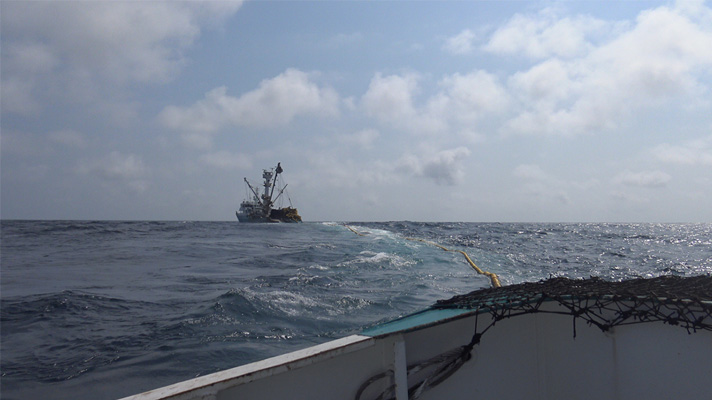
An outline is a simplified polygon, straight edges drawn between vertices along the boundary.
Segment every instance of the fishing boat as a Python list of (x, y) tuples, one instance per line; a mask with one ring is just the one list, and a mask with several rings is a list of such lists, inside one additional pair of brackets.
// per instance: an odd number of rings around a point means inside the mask
[[(286, 184), (280, 185), (278, 180), (279, 176), (283, 171), (280, 162), (275, 169), (263, 169), (263, 183), (264, 191), (261, 196), (245, 177), (244, 179), (247, 189), (249, 190), (251, 199), (247, 199), (241, 202), (240, 209), (235, 213), (240, 222), (301, 222), (302, 220), (296, 208), (292, 207), (290, 198), (288, 207), (276, 208), (274, 206), (284, 193), (287, 186)], [(274, 197), (274, 191), (279, 185), (280, 187), (278, 194)]]
[(357, 334), (284, 355), (204, 376), (130, 397), (125, 400), (192, 399), (345, 399), (364, 400), (387, 399), (636, 399), (709, 398), (712, 388), (712, 276), (682, 277), (664, 276), (657, 278), (610, 282), (595, 278), (580, 280), (561, 278), (480, 290), (438, 302), (426, 310), (366, 329)]

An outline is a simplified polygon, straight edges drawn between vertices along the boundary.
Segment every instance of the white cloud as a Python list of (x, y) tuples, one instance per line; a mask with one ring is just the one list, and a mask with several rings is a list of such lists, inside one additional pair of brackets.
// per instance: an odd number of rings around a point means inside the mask
[(523, 164), (518, 166), (514, 169), (513, 174), (515, 177), (527, 180), (533, 180), (542, 181), (551, 179), (548, 174), (544, 172), (540, 166), (535, 164)]
[[(93, 101), (106, 85), (121, 85), (132, 82), (159, 83), (171, 80), (184, 64), (184, 53), (200, 34), (201, 28), (234, 13), (242, 2), (199, 3), (195, 2), (28, 2), (3, 2), (2, 24), (3, 28), (3, 111), (27, 113), (36, 112), (45, 101), (52, 101), (48, 96), (63, 96), (63, 101), (72, 95), (75, 101)], [(9, 87), (12, 95), (9, 99), (5, 90)]]
[[(508, 82), (511, 91), (518, 94), (519, 109), (505, 125), (502, 132), (547, 135), (573, 135), (596, 132), (617, 127), (624, 117), (647, 107), (659, 107), (670, 101), (687, 97), (687, 101), (696, 98), (704, 98), (707, 89), (702, 84), (703, 77), (712, 65), (712, 29), (672, 8), (661, 7), (640, 13), (634, 25), (624, 30), (614, 30), (615, 34), (596, 44), (587, 42), (580, 46), (581, 51), (571, 52), (566, 59), (554, 58), (542, 62), (525, 71), (514, 74)], [(528, 17), (516, 16), (511, 23), (515, 26), (545, 27), (558, 25), (562, 21), (541, 15)], [(577, 27), (582, 31), (572, 37), (585, 37), (588, 24), (595, 27), (599, 23), (592, 21), (580, 24), (566, 24), (573, 29)], [(543, 57), (553, 55), (542, 50), (537, 53)], [(575, 17), (577, 21), (588, 21), (583, 17)], [(526, 36), (527, 29), (522, 29), (522, 37)], [(520, 46), (511, 50), (524, 51)], [(542, 46), (532, 45), (537, 50)]]
[(696, 78), (697, 72), (707, 70), (712, 64), (712, 29), (708, 26), (701, 25), (674, 9), (661, 7), (640, 13), (635, 27), (607, 45), (602, 47), (592, 54), (590, 62), (592, 66), (605, 70), (609, 75), (610, 84), (618, 86), (620, 91), (624, 90), (651, 97), (669, 96), (693, 89), (698, 83)]
[(646, 171), (638, 172), (624, 171), (614, 178), (615, 183), (631, 186), (642, 187), (661, 187), (666, 185), (671, 179), (669, 174), (659, 171)]
[(484, 46), (484, 50), (496, 53), (517, 55), (522, 54), (534, 58), (560, 57), (567, 58), (578, 56), (585, 53), (592, 45), (590, 40), (611, 28), (604, 22), (594, 18), (585, 16), (569, 17), (559, 17), (556, 10), (548, 8), (535, 15), (525, 15), (517, 14), (504, 26), (495, 31), (488, 43)]
[(63, 68), (80, 70), (84, 73), (97, 74), (107, 79), (118, 80), (134, 80), (142, 82), (162, 81), (171, 78), (182, 61), (184, 49), (193, 43), (201, 29), (200, 25), (233, 13), (240, 7), (241, 2), (202, 3), (160, 2), (11, 2), (3, 11), (8, 14), (4, 20), (12, 37), (20, 38), (14, 45), (35, 49), (42, 46), (47, 54), (45, 58), (64, 63)]
[(200, 157), (200, 161), (205, 164), (214, 167), (227, 170), (248, 170), (252, 168), (252, 162), (249, 156), (241, 153), (233, 153), (224, 150), (208, 154), (205, 154)]
[(509, 101), (508, 94), (494, 75), (481, 70), (477, 70), (468, 74), (462, 75), (457, 73), (443, 78), (440, 84), (443, 90), (431, 102), (431, 109), (435, 109), (434, 104), (438, 104), (437, 112), (468, 127), (484, 114), (490, 115), (498, 112), (507, 106)]
[(581, 184), (576, 182), (570, 183), (560, 179), (543, 170), (538, 164), (521, 164), (513, 170), (512, 175), (523, 181), (523, 191), (525, 195), (538, 199), (547, 201), (552, 200), (558, 203), (565, 204), (569, 204), (571, 200), (568, 192), (571, 187), (581, 188), (593, 184), (589, 182)]
[(88, 171), (98, 173), (104, 177), (112, 179), (131, 179), (143, 176), (147, 170), (141, 158), (133, 154), (124, 154), (114, 151), (109, 154), (106, 158), (99, 160), (94, 160), (88, 164)]
[(680, 145), (662, 144), (657, 146), (651, 150), (652, 155), (660, 161), (668, 163), (687, 165), (707, 165), (712, 166), (712, 135)]
[(188, 107), (170, 106), (165, 107), (158, 117), (162, 124), (173, 129), (197, 132), (213, 132), (217, 130), (227, 123), (230, 105), (225, 103), (234, 102), (235, 98), (228, 96), (226, 87), (218, 87), (206, 93), (204, 99), (200, 100), (193, 105)]
[(462, 30), (462, 32), (455, 36), (448, 38), (444, 44), (443, 49), (448, 52), (457, 55), (463, 55), (470, 54), (473, 50), (473, 42), (475, 38), (475, 34), (469, 29)]
[(361, 101), (366, 114), (387, 125), (413, 133), (433, 134), (438, 133), (450, 133), (454, 131), (472, 132), (474, 123), (483, 115), (499, 113), (509, 102), (508, 95), (495, 76), (484, 71), (477, 70), (467, 74), (455, 74), (444, 76), (439, 83), (440, 90), (420, 105), (415, 105), (415, 97), (420, 91), (419, 82), (421, 78), (415, 74), (393, 75), (385, 77), (376, 73)]
[(379, 161), (374, 161), (367, 163), (338, 155), (332, 152), (308, 150), (304, 155), (304, 159), (308, 160), (309, 166), (309, 171), (307, 175), (302, 177), (302, 183), (306, 186), (310, 185), (322, 187), (357, 189), (359, 193), (365, 188), (386, 184), (394, 183), (393, 167), (389, 164)]
[(349, 144), (355, 144), (363, 148), (371, 148), (374, 142), (379, 138), (380, 134), (378, 130), (374, 129), (365, 129), (356, 132), (352, 134), (344, 135), (340, 138), (342, 142)]
[(149, 170), (141, 158), (134, 154), (126, 154), (114, 151), (103, 157), (80, 161), (76, 169), (77, 172), (84, 175), (93, 175), (103, 180), (106, 185), (112, 187), (118, 182), (135, 191), (142, 192), (148, 188), (149, 184), (146, 178), (148, 175)]
[(571, 95), (572, 91), (576, 91), (577, 82), (570, 77), (571, 68), (560, 60), (556, 59), (552, 59), (536, 65), (528, 70), (523, 72), (518, 72), (511, 76), (509, 83), (512, 92), (525, 101), (531, 101), (538, 105), (546, 105), (550, 107), (554, 106), (560, 101)]
[(182, 142), (183, 142), (185, 146), (196, 149), (204, 150), (208, 150), (212, 148), (213, 144), (213, 139), (212, 135), (207, 135), (203, 133), (193, 132), (186, 132), (181, 135)]
[(383, 123), (398, 125), (406, 124), (415, 119), (418, 114), (413, 104), (413, 98), (418, 90), (418, 81), (419, 77), (415, 74), (406, 74), (402, 76), (397, 75), (383, 76), (378, 72), (371, 81), (368, 89), (362, 98), (362, 103), (366, 113)]
[(617, 202), (634, 203), (643, 204), (650, 203), (650, 199), (646, 197), (636, 194), (619, 191), (614, 191), (610, 193), (610, 197)]
[(452, 149), (444, 150), (428, 156), (419, 157), (412, 155), (403, 156), (397, 163), (399, 170), (416, 176), (425, 177), (431, 179), (439, 185), (452, 186), (461, 183), (464, 177), (464, 170), (461, 161), (471, 154), (470, 150), (464, 147), (459, 147)]
[(289, 69), (274, 78), (262, 81), (257, 89), (236, 97), (228, 95), (226, 87), (219, 87), (208, 92), (205, 98), (188, 107), (168, 106), (158, 116), (162, 124), (173, 129), (199, 133), (211, 133), (230, 125), (257, 128), (266, 128), (284, 126), (300, 115), (334, 116), (339, 114), (339, 95), (330, 87), (320, 87), (310, 80), (309, 74), (295, 69)]

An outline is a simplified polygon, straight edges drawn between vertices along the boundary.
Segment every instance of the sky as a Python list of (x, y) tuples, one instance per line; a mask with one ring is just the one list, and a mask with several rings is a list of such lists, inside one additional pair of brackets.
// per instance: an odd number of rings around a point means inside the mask
[(233, 2), (5, 1), (0, 2), (1, 134), (0, 218), (5, 219), (153, 220), (236, 220), (235, 212), (247, 194), (243, 178), (258, 184), (263, 170), (281, 164), (289, 198), (306, 221), (621, 222), (712, 222), (712, 1), (659, 1), (255, 1)]

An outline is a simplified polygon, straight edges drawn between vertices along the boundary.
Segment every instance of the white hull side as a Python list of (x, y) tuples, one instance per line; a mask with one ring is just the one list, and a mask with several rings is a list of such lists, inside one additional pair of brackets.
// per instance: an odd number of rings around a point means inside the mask
[[(618, 326), (605, 333), (579, 319), (576, 323), (576, 338), (573, 337), (573, 316), (537, 313), (498, 321), (474, 348), (471, 359), (446, 381), (423, 394), (420, 399), (589, 399), (639, 399), (706, 398), (712, 391), (712, 332), (703, 330), (689, 335), (686, 329), (657, 322)], [(475, 328), (475, 318), (472, 314), (442, 322), (383, 334), (374, 338), (357, 335), (293, 353), (180, 383), (128, 398), (133, 400), (144, 399), (353, 399), (361, 384), (376, 374), (389, 370), (404, 371), (404, 365), (424, 360), (469, 343)], [(393, 382), (382, 378), (369, 387), (361, 399), (372, 399)], [(477, 323), (480, 328), (492, 322), (489, 314), (481, 314)], [(541, 306), (551, 311), (565, 311), (552, 302)], [(405, 343), (404, 359), (398, 352), (401, 340)]]
[[(707, 398), (712, 392), (712, 332), (702, 331), (690, 334), (683, 328), (658, 322), (614, 327), (607, 333), (580, 320), (576, 321), (576, 338), (573, 337), (573, 316), (537, 313), (500, 321), (482, 337), (480, 344), (474, 347), (472, 359), (445, 382), (425, 393), (421, 399), (572, 399), (590, 400), (607, 399), (644, 399)], [(474, 328), (474, 319), (466, 319), (449, 325), (412, 333), (407, 339), (409, 359), (427, 357), (425, 349), (437, 337), (454, 336), (467, 343)], [(453, 329), (455, 324), (459, 324), (461, 329)]]

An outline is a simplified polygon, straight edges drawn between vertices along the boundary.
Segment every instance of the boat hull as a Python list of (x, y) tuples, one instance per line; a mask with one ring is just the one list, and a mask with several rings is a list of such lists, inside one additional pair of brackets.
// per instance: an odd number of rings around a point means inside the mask
[(256, 213), (249, 214), (241, 210), (236, 212), (236, 216), (239, 222), (244, 223), (277, 223), (281, 222), (286, 223), (292, 223), (303, 222), (296, 208), (288, 207), (287, 208), (271, 209), (269, 217)]
[(421, 394), (420, 399), (461, 399), (484, 398), (511, 399), (636, 399), (703, 398), (712, 392), (709, 373), (712, 369), (712, 332), (703, 329), (690, 334), (686, 329), (659, 321), (616, 326), (605, 332), (579, 320), (577, 325), (567, 308), (553, 301), (541, 305), (541, 312), (495, 321), (491, 313), (462, 310), (430, 310), (348, 337), (296, 352), (195, 379), (127, 398), (132, 400), (183, 399), (316, 399), (373, 399), (391, 388), (397, 399), (407, 399), (407, 391), (418, 378), (417, 374), (406, 377), (406, 367), (420, 363), (469, 343), (476, 328), (497, 322), (471, 351), (472, 357), (440, 384)]

